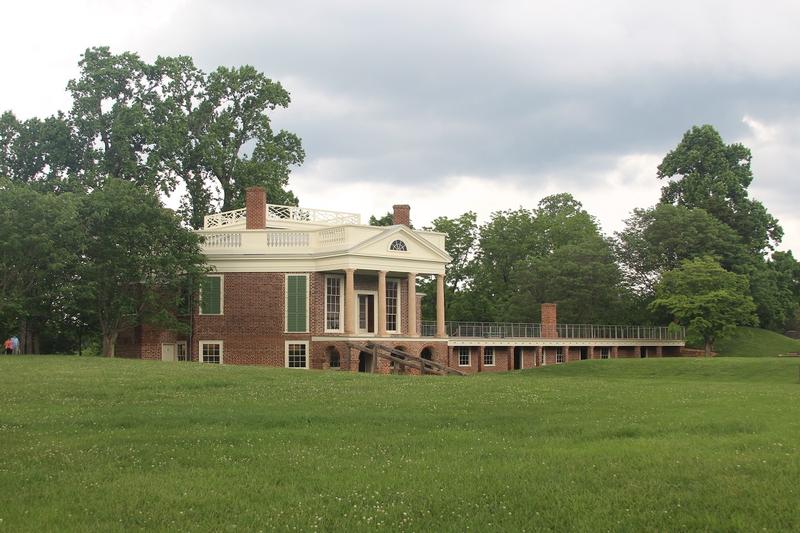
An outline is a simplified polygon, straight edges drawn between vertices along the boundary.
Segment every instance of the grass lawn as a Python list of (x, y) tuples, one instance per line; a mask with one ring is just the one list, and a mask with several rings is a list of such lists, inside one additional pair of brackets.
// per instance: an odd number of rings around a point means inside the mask
[(67, 357), (2, 357), (0, 364), (0, 530), (114, 530), (131, 529), (268, 530), (564, 530), (800, 530), (800, 392), (798, 359), (740, 358), (587, 361), (513, 373), (464, 377), (411, 377)]
[(738, 327), (731, 335), (716, 342), (715, 349), (721, 356), (742, 356), (746, 357), (761, 356), (775, 356), (792, 352), (800, 352), (800, 340), (794, 339), (772, 331), (762, 329), (746, 327)]

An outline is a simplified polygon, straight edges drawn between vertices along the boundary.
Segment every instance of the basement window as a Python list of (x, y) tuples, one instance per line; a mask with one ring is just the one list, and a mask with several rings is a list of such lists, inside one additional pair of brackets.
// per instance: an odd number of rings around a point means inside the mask
[(561, 347), (557, 347), (556, 350), (556, 363), (564, 363), (565, 361), (563, 350)]
[(200, 356), (199, 360), (201, 363), (222, 364), (223, 360), (223, 345), (222, 341), (199, 341), (199, 350)]
[(601, 347), (601, 359), (609, 359), (610, 357), (610, 348), (608, 347)]
[(483, 366), (495, 366), (495, 353), (493, 347), (485, 347), (483, 357)]
[(467, 367), (471, 366), (470, 347), (458, 347), (458, 362), (459, 366), (463, 367)]

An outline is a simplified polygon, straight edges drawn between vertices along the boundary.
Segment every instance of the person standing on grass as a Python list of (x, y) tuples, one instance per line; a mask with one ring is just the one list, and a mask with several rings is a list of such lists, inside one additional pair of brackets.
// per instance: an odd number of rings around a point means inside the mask
[(10, 338), (8, 338), (4, 343), (5, 354), (7, 355), (11, 355), (13, 351), (13, 344)]
[(19, 354), (20, 352), (20, 343), (19, 338), (15, 335), (13, 335), (10, 340), (12, 341), (12, 353), (15, 354)]

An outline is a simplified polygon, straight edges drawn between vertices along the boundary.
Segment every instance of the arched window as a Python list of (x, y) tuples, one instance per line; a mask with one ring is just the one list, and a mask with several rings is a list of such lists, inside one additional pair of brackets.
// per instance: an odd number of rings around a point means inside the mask
[(340, 355), (337, 349), (333, 346), (329, 346), (326, 350), (326, 354), (329, 364), (329, 368), (340, 368)]
[(392, 251), (408, 251), (405, 242), (401, 240), (397, 239), (392, 242), (389, 248)]

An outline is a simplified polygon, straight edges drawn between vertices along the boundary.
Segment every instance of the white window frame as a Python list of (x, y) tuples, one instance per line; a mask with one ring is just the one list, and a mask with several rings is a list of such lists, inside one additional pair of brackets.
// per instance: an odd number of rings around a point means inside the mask
[[(362, 335), (373, 336), (377, 335), (378, 325), (378, 308), (379, 304), (378, 299), (379, 298), (378, 291), (364, 290), (357, 290), (355, 296), (354, 323), (356, 327), (356, 331), (358, 335)], [(375, 331), (369, 333), (368, 329), (362, 329), (360, 326), (360, 303), (359, 295), (373, 295), (373, 322), (375, 326)], [(369, 321), (367, 318), (367, 324)]]
[(566, 362), (566, 358), (562, 347), (556, 347), (556, 364), (562, 364)]
[[(324, 295), (324, 331), (327, 333), (341, 333), (344, 331), (345, 311), (344, 292), (345, 294), (345, 281), (344, 276), (333, 274), (325, 274)], [(328, 279), (337, 279), (340, 281), (339, 308), (339, 329), (328, 329), (328, 295), (327, 291), (328, 285)]]
[[(408, 253), (409, 249), (407, 244), (405, 240), (398, 238), (394, 238), (389, 244), (388, 250), (391, 252), (396, 253)], [(402, 245), (403, 245), (405, 249), (403, 250), (397, 250), (393, 248), (394, 243), (399, 241)]]
[(176, 361), (180, 361), (178, 352), (180, 346), (183, 346), (186, 360), (185, 358), (184, 362), (190, 360), (188, 349), (188, 345), (187, 341), (177, 341), (176, 344), (176, 350), (175, 354), (176, 358)]
[[(308, 273), (286, 273), (284, 281), (284, 333), (295, 333), (300, 334), (305, 333), (309, 333), (309, 329), (310, 315), (309, 311), (310, 303), (310, 277)], [(291, 276), (304, 276), (306, 279), (306, 298), (305, 327), (304, 331), (288, 331), (288, 278)]]
[[(492, 367), (496, 366), (496, 354), (493, 346), (485, 346), (483, 350), (483, 355), (482, 353), (483, 361), (483, 366)], [(487, 355), (491, 355), (491, 364), (486, 363), (486, 359)], [(489, 351), (489, 354), (486, 353)]]
[(220, 278), (220, 313), (204, 313), (202, 307), (202, 283), (201, 285), (200, 294), (200, 298), (198, 303), (199, 313), (197, 314), (204, 316), (220, 316), (224, 315), (224, 274), (207, 274), (203, 277), (216, 277)]
[[(471, 351), (472, 351), (471, 347), (459, 346), (458, 349), (458, 367), (471, 367)], [(461, 359), (462, 355), (464, 355), (462, 351), (466, 351), (467, 364), (462, 364)]]
[[(285, 343), (285, 368), (298, 369), (302, 370), (310, 368), (310, 350), (309, 341), (290, 340), (286, 340)], [(305, 367), (289, 367), (289, 345), (303, 345), (305, 348)]]
[(198, 340), (198, 362), (201, 364), (214, 364), (212, 363), (206, 363), (203, 359), (203, 345), (210, 344), (219, 344), (220, 348), (220, 360), (219, 364), (222, 365), (224, 361), (223, 357), (224, 355), (224, 342), (221, 340)]
[(397, 290), (396, 321), (396, 329), (388, 329), (388, 297), (384, 295), (386, 299), (387, 319), (387, 333), (399, 334), (402, 330), (401, 317), (402, 315), (401, 282), (400, 278), (387, 278), (386, 285), (387, 290), (390, 282), (397, 284)]

